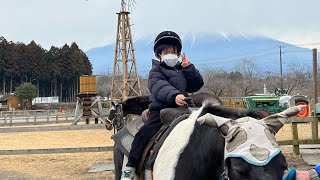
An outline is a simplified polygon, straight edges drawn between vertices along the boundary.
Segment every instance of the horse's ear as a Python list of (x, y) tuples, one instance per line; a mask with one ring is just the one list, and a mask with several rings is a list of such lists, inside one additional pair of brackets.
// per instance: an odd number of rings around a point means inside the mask
[(198, 118), (197, 121), (201, 124), (205, 124), (212, 127), (216, 127), (217, 129), (218, 125), (217, 122), (215, 120), (213, 115), (208, 113)]
[(262, 120), (267, 127), (275, 134), (280, 130), (287, 121), (289, 121), (290, 117), (292, 117), (296, 115), (303, 109), (307, 106), (305, 105), (300, 105), (298, 106), (294, 106), (289, 108), (284, 111), (281, 112), (267, 117), (262, 119)]
[(116, 106), (116, 102), (114, 101), (111, 102), (111, 103), (114, 108)]
[[(213, 127), (217, 128), (220, 133), (225, 137), (228, 135), (228, 131), (234, 126), (230, 123), (231, 119), (228, 119), (223, 117), (217, 116), (208, 113), (203, 116), (199, 117), (197, 120), (200, 124), (205, 124), (211, 127)], [(236, 123), (235, 121), (234, 123)]]
[(206, 114), (198, 118), (197, 120), (200, 124), (204, 124), (203, 123), (209, 126), (218, 128), (219, 127), (226, 123), (230, 121), (232, 119), (228, 119), (223, 117), (213, 115), (209, 113)]

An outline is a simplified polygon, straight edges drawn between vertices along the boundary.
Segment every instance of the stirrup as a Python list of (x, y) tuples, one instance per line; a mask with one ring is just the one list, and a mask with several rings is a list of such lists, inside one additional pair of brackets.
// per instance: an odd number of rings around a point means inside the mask
[(135, 177), (135, 172), (134, 168), (130, 167), (127, 167), (122, 171), (121, 180), (133, 180)]

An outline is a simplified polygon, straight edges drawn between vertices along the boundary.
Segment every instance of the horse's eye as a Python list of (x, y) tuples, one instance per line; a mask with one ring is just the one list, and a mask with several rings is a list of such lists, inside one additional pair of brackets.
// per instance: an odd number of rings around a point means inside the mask
[(241, 180), (246, 180), (250, 179), (249, 177), (249, 173), (245, 172), (247, 171), (242, 170), (238, 170), (232, 169), (232, 171), (228, 173), (230, 173), (230, 175), (228, 176), (233, 177), (230, 179)]
[(242, 159), (238, 158), (228, 158), (226, 164), (227, 162), (229, 176), (231, 180), (232, 179), (239, 180), (250, 179), (250, 174), (247, 172), (250, 172), (250, 166), (247, 165)]

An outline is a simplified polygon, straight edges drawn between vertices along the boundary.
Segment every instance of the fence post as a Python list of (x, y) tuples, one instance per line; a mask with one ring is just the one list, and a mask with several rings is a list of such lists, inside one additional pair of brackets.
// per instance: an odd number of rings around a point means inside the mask
[(34, 116), (34, 125), (36, 125), (36, 116)]
[(12, 116), (10, 116), (10, 126), (12, 126)]
[(29, 121), (29, 116), (27, 114), (26, 119), (27, 124)]
[(49, 122), (49, 114), (47, 114), (47, 122)]
[(66, 121), (68, 121), (68, 116), (66, 114), (65, 119), (66, 117)]
[(299, 155), (300, 154), (299, 147), (298, 138), (298, 134), (297, 123), (295, 122), (291, 122), (292, 133), (293, 143), (293, 151), (295, 155)]
[(56, 115), (56, 123), (58, 123), (58, 115)]
[[(313, 104), (312, 102), (314, 113), (315, 111), (316, 105), (318, 102), (318, 92), (317, 94), (318, 86), (318, 72), (317, 55), (317, 49), (312, 49), (313, 59)], [(311, 124), (312, 138), (313, 140), (317, 140), (318, 138), (318, 122), (312, 122)], [(314, 115), (315, 117), (315, 112)]]
[(5, 115), (4, 118), (4, 123), (7, 124), (7, 120)]

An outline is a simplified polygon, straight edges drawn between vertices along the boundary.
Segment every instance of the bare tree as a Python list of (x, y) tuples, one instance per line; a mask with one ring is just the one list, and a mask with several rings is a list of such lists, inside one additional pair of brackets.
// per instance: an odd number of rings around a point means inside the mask
[(140, 77), (140, 83), (141, 91), (142, 95), (149, 95), (150, 93), (148, 87), (148, 79), (146, 78)]
[(112, 85), (112, 76), (110, 75), (101, 75), (103, 76), (98, 76), (97, 79), (97, 90), (100, 95), (104, 97), (110, 98)]
[(293, 64), (289, 64), (290, 72), (284, 75), (283, 82), (284, 86), (286, 90), (287, 94), (295, 93), (300, 94), (302, 94), (309, 93), (305, 90), (309, 87), (311, 87), (311, 78), (312, 77), (308, 78), (308, 74), (311, 74), (310, 70), (311, 68), (310, 67)]
[(244, 96), (250, 95), (251, 94), (255, 92), (259, 89), (258, 87), (260, 86), (258, 76), (259, 78), (258, 70), (256, 64), (250, 59), (242, 59), (238, 64), (237, 62), (235, 69), (241, 73), (242, 77), (241, 81), (235, 82), (242, 91)]
[[(310, 97), (312, 88), (310, 88), (312, 85), (312, 81), (311, 76), (310, 67), (293, 64), (289, 64), (289, 72), (285, 73), (283, 76), (283, 83), (284, 93), (291, 95), (298, 94), (302, 94)], [(267, 86), (270, 91), (271, 89), (271, 92), (277, 93), (277, 90), (280, 90), (280, 78), (279, 74), (272, 73), (270, 72), (266, 72), (266, 74), (264, 78), (264, 82)]]
[(279, 75), (269, 71), (267, 72), (265, 72), (263, 83), (266, 85), (267, 89), (268, 92), (271, 93), (275, 93), (277, 89), (279, 89), (280, 82), (280, 78)]
[(206, 69), (203, 74), (204, 84), (202, 91), (215, 94), (216, 96), (220, 96), (224, 95), (224, 93), (228, 92), (228, 89), (230, 92), (230, 86), (231, 82), (228, 78), (228, 74), (227, 72), (223, 70), (213, 69)]

